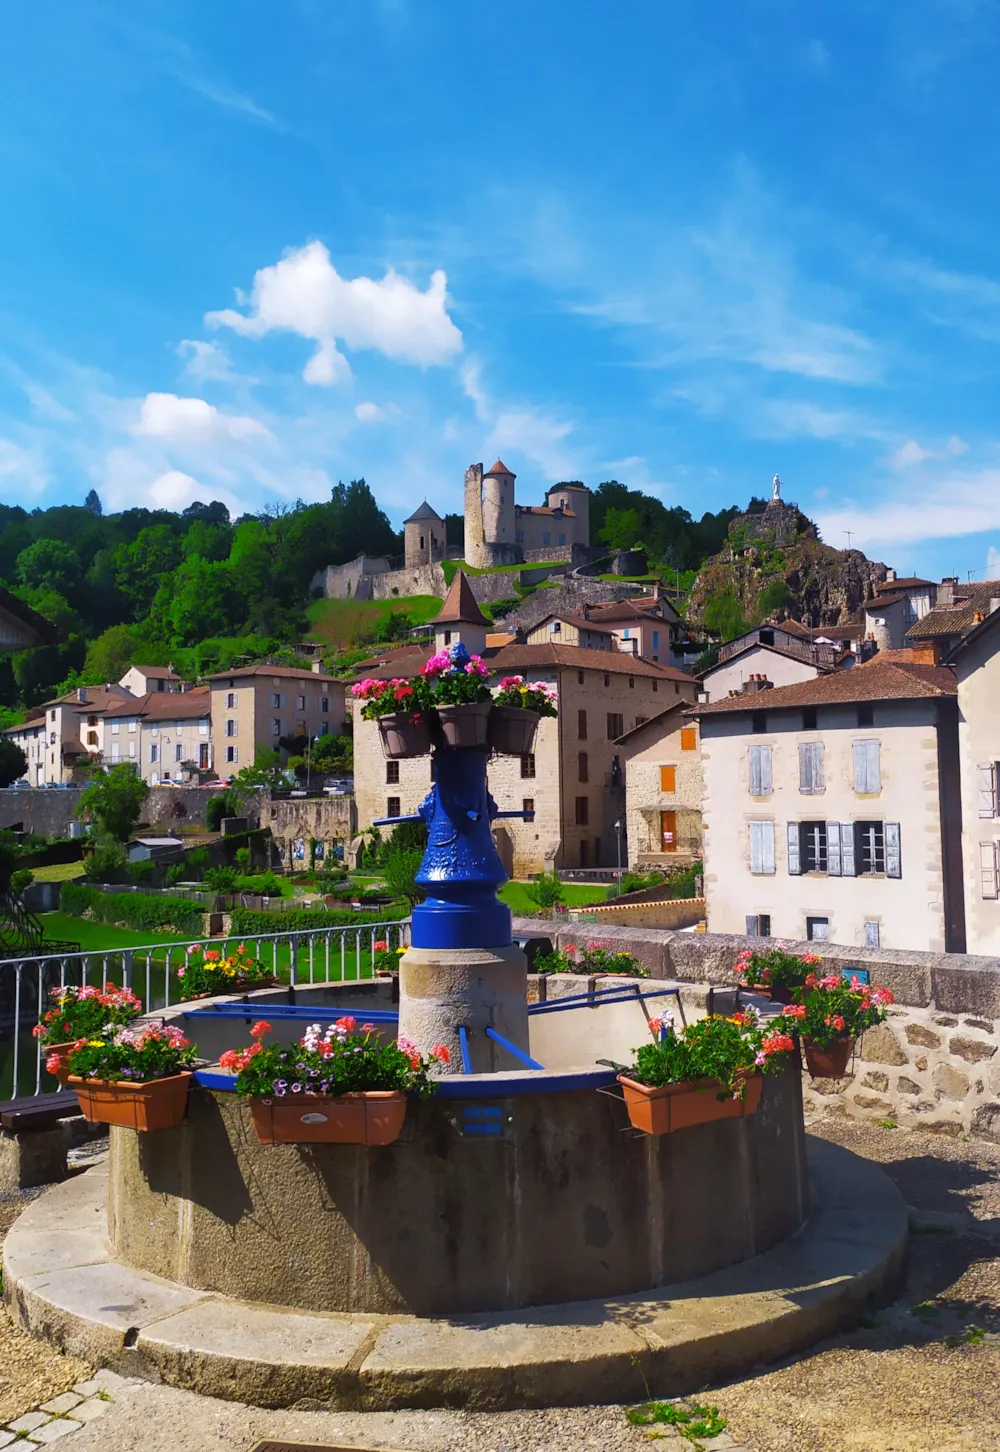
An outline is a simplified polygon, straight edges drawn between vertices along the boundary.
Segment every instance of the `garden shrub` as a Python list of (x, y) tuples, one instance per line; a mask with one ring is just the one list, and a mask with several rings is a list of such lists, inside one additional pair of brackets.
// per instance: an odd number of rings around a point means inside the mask
[(89, 911), (95, 920), (108, 924), (140, 930), (169, 929), (194, 937), (202, 934), (202, 913), (198, 904), (178, 898), (130, 894), (109, 894), (78, 882), (67, 882), (62, 885), (60, 896), (60, 911), (79, 918)]
[(296, 909), (284, 911), (270, 911), (247, 909), (234, 909), (231, 915), (231, 930), (233, 934), (251, 936), (350, 926), (363, 926), (381, 922), (395, 921), (407, 917), (410, 909), (404, 904), (389, 905), (369, 913), (345, 910)]

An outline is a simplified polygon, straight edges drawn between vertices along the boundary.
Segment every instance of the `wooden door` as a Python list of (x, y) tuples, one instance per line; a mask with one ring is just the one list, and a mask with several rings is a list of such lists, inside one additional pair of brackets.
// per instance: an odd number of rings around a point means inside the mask
[(676, 823), (676, 811), (670, 810), (660, 812), (661, 850), (665, 852), (676, 852), (677, 848)]

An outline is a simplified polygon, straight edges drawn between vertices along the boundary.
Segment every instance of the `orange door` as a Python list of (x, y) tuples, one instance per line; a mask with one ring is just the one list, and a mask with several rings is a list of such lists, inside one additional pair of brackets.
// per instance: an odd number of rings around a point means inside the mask
[(661, 844), (661, 851), (666, 852), (673, 852), (677, 851), (676, 836), (676, 812), (672, 810), (660, 812)]

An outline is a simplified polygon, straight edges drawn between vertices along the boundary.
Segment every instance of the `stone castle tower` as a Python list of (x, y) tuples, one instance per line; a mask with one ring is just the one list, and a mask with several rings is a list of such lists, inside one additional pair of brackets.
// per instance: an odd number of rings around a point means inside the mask
[(499, 459), (485, 475), (481, 463), (469, 466), (465, 474), (465, 538), (464, 557), (467, 563), (478, 568), (487, 568), (498, 565), (519, 563), (520, 553), (516, 542), (514, 493), (516, 476)]

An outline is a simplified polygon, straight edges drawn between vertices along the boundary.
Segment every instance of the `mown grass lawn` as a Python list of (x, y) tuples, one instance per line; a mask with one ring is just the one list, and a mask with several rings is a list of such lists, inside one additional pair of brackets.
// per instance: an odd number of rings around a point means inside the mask
[(82, 876), (84, 871), (84, 864), (82, 860), (73, 862), (46, 865), (32, 869), (36, 882), (60, 882), (74, 880)]
[[(563, 901), (568, 906), (581, 906), (606, 901), (610, 887), (606, 884), (584, 884), (564, 883), (563, 888)], [(499, 898), (509, 906), (515, 916), (532, 916), (539, 910), (526, 890), (526, 883), (511, 881), (504, 885), (498, 892)]]
[(362, 637), (367, 638), (377, 625), (395, 610), (405, 611), (416, 625), (426, 623), (439, 613), (442, 602), (437, 597), (420, 595), (411, 597), (395, 597), (380, 601), (364, 601), (333, 599), (323, 599), (312, 602), (307, 609), (309, 624), (308, 639), (344, 648), (353, 645)]

